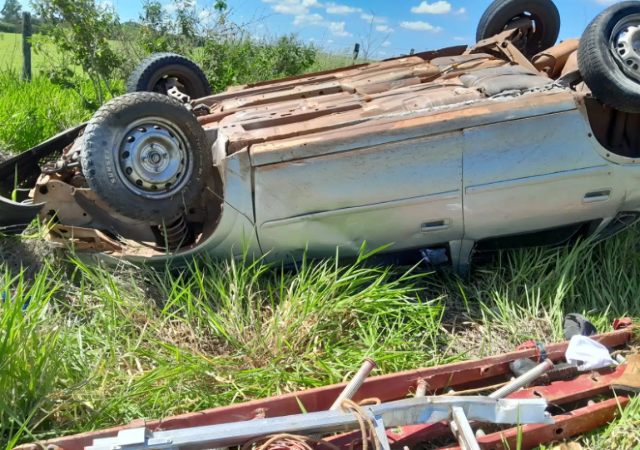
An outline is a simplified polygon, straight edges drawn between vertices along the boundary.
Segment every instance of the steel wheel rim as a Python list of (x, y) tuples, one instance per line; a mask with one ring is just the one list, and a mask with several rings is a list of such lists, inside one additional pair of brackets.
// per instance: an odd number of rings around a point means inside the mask
[(626, 17), (617, 23), (612, 32), (610, 39), (610, 48), (615, 60), (619, 63), (625, 74), (636, 82), (640, 82), (640, 14), (635, 14)]
[(172, 196), (187, 183), (191, 175), (193, 163), (187, 152), (187, 140), (183, 133), (172, 123), (161, 118), (149, 117), (132, 123), (125, 131), (117, 154), (118, 162), (117, 166), (120, 176), (127, 188), (137, 195), (146, 198), (160, 199)]

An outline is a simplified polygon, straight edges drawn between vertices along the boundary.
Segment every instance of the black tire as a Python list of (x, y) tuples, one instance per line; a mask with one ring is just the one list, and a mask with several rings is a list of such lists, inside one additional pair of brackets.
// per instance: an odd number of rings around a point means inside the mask
[(609, 42), (615, 27), (624, 18), (633, 14), (640, 14), (640, 2), (634, 1), (629, 1), (613, 5), (602, 12), (588, 25), (580, 40), (578, 50), (578, 66), (584, 81), (591, 91), (601, 102), (615, 109), (630, 113), (640, 113), (640, 83), (626, 74), (621, 66), (622, 62), (613, 56)]
[(529, 38), (524, 55), (530, 57), (553, 46), (557, 40), (560, 29), (560, 15), (552, 0), (495, 0), (486, 10), (482, 16), (478, 25), (476, 36), (476, 41), (480, 41), (491, 37), (502, 32), (512, 19), (523, 17), (531, 17), (535, 23), (535, 33)]
[[(81, 154), (82, 170), (90, 187), (97, 197), (118, 213), (128, 218), (158, 223), (172, 219), (191, 206), (202, 194), (213, 169), (211, 152), (207, 150), (205, 133), (195, 117), (177, 100), (160, 93), (128, 93), (109, 101), (96, 112), (86, 127)], [(180, 140), (174, 151), (181, 155), (180, 171), (173, 186), (162, 186), (161, 190), (134, 192), (135, 187), (124, 173), (123, 160), (126, 146), (132, 133), (142, 132), (145, 121), (152, 125), (161, 123), (165, 125), (171, 138)], [(157, 133), (150, 128), (150, 133)]]
[(159, 53), (150, 56), (145, 59), (134, 69), (129, 78), (127, 84), (127, 93), (140, 92), (155, 92), (167, 94), (166, 89), (162, 81), (168, 77), (177, 79), (184, 87), (179, 90), (195, 99), (211, 95), (211, 91), (205, 75), (199, 66), (189, 59), (183, 56), (171, 53)]

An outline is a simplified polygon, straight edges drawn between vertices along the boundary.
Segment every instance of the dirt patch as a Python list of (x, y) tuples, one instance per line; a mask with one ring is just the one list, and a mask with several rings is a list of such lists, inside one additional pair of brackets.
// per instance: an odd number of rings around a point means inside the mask
[(463, 353), (470, 358), (480, 358), (514, 351), (517, 346), (529, 340), (534, 340), (543, 344), (556, 342), (552, 325), (547, 319), (538, 319), (518, 322), (506, 327), (496, 319), (475, 320), (471, 319), (465, 314), (456, 316), (449, 319), (448, 323), (444, 324), (443, 329), (450, 337), (448, 352), (452, 355)]
[[(36, 238), (28, 238), (21, 236), (6, 236), (0, 238), (0, 265), (6, 266), (12, 275), (18, 275), (22, 269), (26, 279), (30, 279), (41, 270), (46, 261), (50, 261), (60, 255), (60, 250), (56, 248), (54, 244), (44, 239)], [(24, 235), (29, 235), (34, 230), (27, 230)]]

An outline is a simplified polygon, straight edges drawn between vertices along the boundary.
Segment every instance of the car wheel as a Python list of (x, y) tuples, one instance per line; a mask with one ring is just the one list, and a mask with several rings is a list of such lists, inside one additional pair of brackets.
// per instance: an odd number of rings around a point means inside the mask
[(477, 29), (476, 40), (480, 41), (491, 37), (502, 32), (518, 19), (528, 17), (534, 22), (533, 33), (528, 37), (524, 48), (520, 49), (524, 55), (530, 57), (553, 46), (558, 38), (560, 27), (560, 15), (552, 0), (495, 0), (487, 9), (482, 16)]
[(166, 95), (171, 88), (175, 86), (182, 92), (194, 99), (210, 95), (211, 91), (205, 75), (198, 65), (186, 57), (171, 53), (159, 53), (150, 56), (142, 61), (134, 70), (127, 81), (127, 92), (157, 92)]
[(97, 197), (118, 213), (129, 218), (157, 223), (172, 219), (191, 206), (202, 193), (213, 168), (211, 152), (207, 150), (205, 133), (195, 117), (178, 101), (165, 95), (154, 93), (132, 93), (115, 98), (104, 105), (97, 111), (86, 127), (81, 153), (82, 169), (89, 186)]
[(640, 113), (640, 57), (638, 53), (640, 40), (640, 2), (629, 1), (616, 4), (606, 9), (595, 18), (588, 26), (583, 34), (578, 47), (578, 64), (580, 72), (586, 84), (595, 96), (606, 105), (618, 110), (631, 113)]

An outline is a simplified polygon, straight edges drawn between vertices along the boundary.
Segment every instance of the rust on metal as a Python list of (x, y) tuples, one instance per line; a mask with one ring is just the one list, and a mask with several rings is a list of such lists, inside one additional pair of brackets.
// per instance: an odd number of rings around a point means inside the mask
[[(522, 358), (531, 358), (536, 356), (536, 349), (529, 349), (489, 357), (481, 359), (407, 371), (367, 378), (354, 397), (354, 401), (377, 396), (383, 402), (405, 398), (410, 389), (413, 390), (420, 378), (429, 384), (427, 395), (441, 392), (444, 388), (472, 387), (488, 383), (497, 378), (510, 374), (509, 362)], [(169, 430), (190, 427), (251, 420), (255, 417), (257, 410), (264, 409), (270, 417), (299, 414), (301, 403), (308, 412), (328, 410), (336, 397), (344, 390), (346, 383), (341, 383), (272, 397), (156, 420), (148, 420), (145, 425), (151, 430)], [(82, 450), (95, 439), (116, 436), (119, 430), (131, 428), (129, 425), (48, 440), (44, 444), (55, 444), (67, 450)], [(608, 347), (617, 347), (630, 341), (634, 327), (593, 336), (592, 338)], [(619, 372), (615, 371), (603, 376), (599, 385), (581, 378), (570, 382), (558, 382), (551, 385), (568, 387), (571, 383), (577, 382), (578, 389), (584, 389), (583, 382), (594, 395), (608, 390), (607, 380), (611, 381)], [(547, 357), (554, 361), (563, 359), (569, 342), (546, 345)], [(405, 440), (421, 436), (425, 427), (404, 427), (402, 433)], [(427, 436), (431, 437), (440, 424), (435, 424), (428, 428)], [(35, 444), (20, 447), (24, 450), (36, 450)], [(555, 397), (551, 392), (543, 391), (549, 397), (551, 403)], [(513, 398), (518, 398), (524, 390), (513, 394)], [(445, 426), (442, 433), (449, 433), (449, 427)], [(541, 392), (542, 387), (535, 387), (536, 391)], [(400, 436), (389, 436), (397, 440)]]
[[(615, 419), (619, 413), (629, 402), (628, 397), (618, 397), (599, 402), (589, 406), (553, 416), (555, 424), (543, 425), (524, 425), (520, 428), (514, 427), (501, 432), (494, 433), (478, 438), (478, 443), (483, 450), (504, 450), (516, 448), (531, 449), (539, 447), (541, 443), (547, 443), (568, 438), (603, 426)], [(461, 450), (458, 446), (445, 448), (447, 450)]]
[[(513, 44), (531, 22), (527, 20), (518, 21), (517, 26), (472, 47), (458, 46), (354, 66), (234, 87), (222, 93), (192, 100), (190, 104), (212, 147), (216, 177), (204, 194), (193, 203), (175, 226), (176, 238), (168, 244), (173, 256), (188, 257), (211, 245), (221, 252), (250, 227), (260, 233), (264, 224), (256, 215), (258, 200), (251, 195), (258, 191), (251, 183), (261, 171), (280, 169), (279, 164), (348, 152), (355, 156), (364, 148), (375, 150), (405, 143), (416, 144), (415, 139), (447, 139), (447, 133), (460, 133), (469, 129), (574, 110), (581, 95), (553, 84), (545, 71), (535, 67)], [(61, 159), (43, 167), (43, 174), (32, 193), (33, 202), (48, 204), (41, 211), (41, 219), (50, 219), (55, 215), (60, 224), (84, 229), (87, 236), (92, 229), (110, 230), (122, 237), (124, 243), (119, 250), (112, 249), (105, 260), (114, 261), (123, 257), (135, 263), (146, 261), (153, 265), (167, 257), (166, 242), (159, 233), (149, 234), (161, 224), (127, 220), (93, 194), (80, 170), (78, 157), (83, 139), (77, 139), (65, 147)], [(567, 42), (546, 51), (539, 59), (546, 64), (553, 58), (553, 76), (560, 71), (570, 49)], [(77, 239), (76, 249), (100, 251), (93, 238)], [(357, 207), (372, 208), (378, 196), (372, 195)], [(283, 220), (294, 216), (295, 211), (277, 211), (271, 208)], [(426, 235), (421, 230), (421, 242), (429, 243), (441, 234)], [(233, 171), (224, 167), (241, 161), (248, 164)], [(457, 218), (446, 218), (453, 232), (458, 229)], [(416, 239), (415, 232), (407, 229), (401, 233), (408, 239)], [(438, 213), (435, 206), (423, 206), (425, 213)], [(355, 241), (340, 230), (339, 239)], [(298, 251), (282, 247), (281, 255)], [(237, 188), (224, 188), (230, 179)], [(232, 226), (233, 221), (242, 221), (243, 227)], [(318, 226), (325, 229), (324, 219), (318, 219)], [(278, 244), (276, 236), (268, 246)], [(223, 215), (223, 203), (229, 206)], [(144, 225), (149, 233), (141, 234)]]
[[(624, 373), (626, 365), (613, 370), (607, 369), (600, 371), (601, 376), (595, 383), (592, 379), (591, 374), (584, 374), (573, 380), (554, 382), (547, 386), (536, 386), (518, 391), (508, 396), (508, 398), (528, 399), (545, 398), (550, 404), (561, 405), (605, 394), (610, 391), (610, 385), (614, 384)], [(408, 426), (386, 431), (391, 442), (396, 442), (398, 446), (411, 445), (431, 439), (442, 437), (450, 434), (449, 426), (444, 423)], [(357, 437), (357, 433), (350, 433), (331, 438), (331, 442), (339, 446), (347, 447), (353, 439)]]
[(563, 41), (559, 44), (547, 50), (536, 55), (532, 59), (532, 63), (536, 69), (550, 77), (552, 77), (559, 74), (565, 66), (571, 54), (577, 51), (578, 47), (579, 39), (568, 39)]

